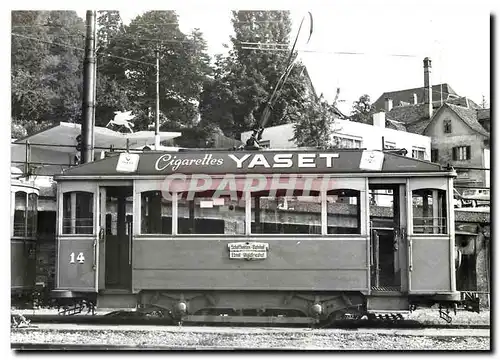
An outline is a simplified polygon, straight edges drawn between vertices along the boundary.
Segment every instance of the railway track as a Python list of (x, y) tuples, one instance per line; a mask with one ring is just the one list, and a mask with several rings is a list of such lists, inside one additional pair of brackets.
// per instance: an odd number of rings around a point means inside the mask
[[(23, 315), (27, 321), (27, 326), (35, 327), (38, 325), (62, 324), (73, 325), (118, 325), (125, 326), (129, 325), (136, 326), (179, 326), (169, 318), (143, 317), (130, 313), (128, 314), (87, 315), (68, 316), (52, 315)], [(458, 324), (448, 323), (434, 324), (424, 323), (413, 320), (396, 320), (376, 319), (374, 320), (362, 319), (360, 320), (339, 320), (327, 325), (313, 325), (312, 328), (360, 329), (358, 328), (371, 329), (383, 328), (386, 329), (490, 329), (490, 325), (482, 324)], [(187, 327), (197, 326), (212, 327), (237, 326), (246, 327), (250, 326), (269, 327), (276, 327), (276, 324), (262, 325), (264, 324), (240, 323), (242, 324), (234, 323), (227, 324), (221, 323), (213, 324), (183, 323), (182, 326)], [(304, 327), (304, 324), (279, 325), (281, 327)]]

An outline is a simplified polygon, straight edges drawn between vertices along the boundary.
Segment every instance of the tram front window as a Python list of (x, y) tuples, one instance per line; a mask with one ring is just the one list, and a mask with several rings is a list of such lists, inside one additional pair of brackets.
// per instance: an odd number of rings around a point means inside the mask
[(69, 192), (63, 194), (63, 234), (93, 234), (93, 194), (86, 192)]
[(34, 193), (28, 195), (27, 219), (27, 235), (28, 237), (32, 237), (36, 236), (37, 222), (37, 205), (38, 195)]
[(17, 237), (26, 237), (26, 224), (27, 194), (21, 191), (17, 191), (15, 195), (14, 225), (13, 235)]
[(412, 191), (413, 213), (413, 234), (447, 234), (447, 218), (446, 213), (447, 209), (446, 202), (446, 192), (442, 190), (432, 189), (421, 189)]

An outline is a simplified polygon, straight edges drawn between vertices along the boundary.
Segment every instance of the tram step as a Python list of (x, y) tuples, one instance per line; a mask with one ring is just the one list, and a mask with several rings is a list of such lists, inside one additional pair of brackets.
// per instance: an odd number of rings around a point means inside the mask
[(367, 296), (367, 312), (388, 312), (409, 311), (409, 305), (408, 298), (404, 296), (391, 296), (378, 295), (374, 296)]

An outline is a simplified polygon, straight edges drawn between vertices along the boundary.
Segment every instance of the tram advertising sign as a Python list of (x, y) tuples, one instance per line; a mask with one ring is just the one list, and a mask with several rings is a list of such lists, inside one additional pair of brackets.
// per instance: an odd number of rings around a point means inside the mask
[(157, 174), (180, 173), (264, 173), (282, 172), (289, 173), (304, 171), (320, 172), (330, 170), (340, 170), (338, 165), (346, 171), (346, 166), (351, 167), (353, 163), (357, 168), (360, 160), (360, 153), (356, 152), (342, 154), (342, 156), (337, 152), (261, 152), (257, 153), (231, 152), (193, 153), (171, 153), (157, 154), (154, 163), (142, 159), (139, 168), (139, 172), (156, 172)]

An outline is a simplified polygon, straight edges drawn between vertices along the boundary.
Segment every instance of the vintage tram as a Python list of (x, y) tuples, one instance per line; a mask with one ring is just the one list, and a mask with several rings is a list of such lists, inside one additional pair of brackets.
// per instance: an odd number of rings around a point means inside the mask
[[(101, 160), (69, 169), (57, 176), (57, 235), (58, 253), (55, 297), (65, 301), (85, 301), (103, 308), (135, 308), (142, 311), (161, 309), (177, 321), (209, 322), (320, 323), (348, 315), (356, 317), (380, 313), (403, 313), (418, 305), (455, 306), (461, 299), (456, 290), (453, 191), (454, 169), (388, 152), (358, 149), (262, 151), (222, 151), (206, 149), (175, 152), (113, 153)], [(376, 203), (374, 193), (390, 198), (382, 205)]]
[(31, 182), (18, 178), (19, 174), (15, 172), (11, 179), (10, 193), (11, 213), (10, 229), (11, 233), (11, 292), (12, 304), (25, 304), (31, 301), (32, 294), (35, 286), (36, 274), (37, 205), (38, 201), (39, 189)]

